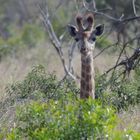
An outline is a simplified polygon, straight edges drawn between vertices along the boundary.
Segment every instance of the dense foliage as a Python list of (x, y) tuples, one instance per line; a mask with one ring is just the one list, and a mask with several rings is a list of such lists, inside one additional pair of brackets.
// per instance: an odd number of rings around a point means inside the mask
[(46, 100), (53, 99), (58, 100), (64, 98), (66, 99), (68, 95), (68, 93), (73, 93), (73, 96), (76, 98), (79, 93), (79, 91), (74, 82), (72, 81), (67, 80), (67, 79), (61, 82), (60, 80), (60, 82), (57, 80), (55, 75), (53, 74), (48, 75), (43, 66), (39, 65), (39, 66), (34, 67), (30, 73), (28, 73), (28, 74), (23, 81), (15, 83), (8, 87), (7, 88), (7, 93), (14, 99), (12, 100), (27, 99), (31, 99), (35, 100), (42, 99)]
[(104, 108), (99, 104), (92, 100), (84, 101), (77, 101), (69, 98), (69, 101), (54, 101), (52, 100), (47, 103), (32, 103), (29, 105), (23, 107), (17, 112), (18, 122), (16, 127), (8, 137), (8, 139), (22, 138), (31, 139), (37, 139), (41, 140), (46, 139), (67, 139), (72, 140), (81, 139), (85, 137), (90, 138), (96, 138), (101, 139), (111, 132), (114, 127), (116, 117), (113, 110), (110, 107)]
[[(127, 78), (125, 79), (121, 77), (117, 78), (118, 76), (118, 74), (115, 74), (113, 77), (109, 78), (106, 76), (105, 75), (97, 78), (96, 85), (96, 97), (100, 99), (104, 104), (108, 104), (112, 105), (119, 111), (125, 109), (127, 110), (130, 106), (130, 105), (134, 106), (140, 103), (140, 92), (139, 83), (136, 79), (130, 80)], [(139, 77), (138, 73), (137, 75), (137, 79)]]
[(60, 101), (55, 101), (51, 100), (47, 103), (42, 103), (34, 102), (26, 106), (21, 107), (17, 112), (17, 120), (15, 128), (14, 127), (12, 131), (7, 137), (8, 140), (23, 139), (39, 139), (37, 140), (51, 139), (55, 140), (60, 139), (67, 140), (65, 139), (74, 140), (78, 140), (86, 138), (91, 139), (97, 139), (101, 140), (106, 138), (113, 139), (122, 139), (135, 138), (133, 139), (138, 140), (139, 136), (139, 134), (135, 132), (131, 131), (130, 131), (123, 133), (115, 131), (114, 132), (114, 128), (116, 125), (116, 116), (113, 110), (109, 107), (104, 107), (100, 104), (90, 99), (86, 101), (74, 100), (70, 98), (69, 97), (69, 101), (59, 100)]
[(131, 130), (124, 132), (117, 131), (114, 129), (116, 125), (117, 121), (117, 118), (114, 111), (111, 107), (105, 106), (103, 106), (98, 102), (91, 99), (86, 100), (76, 100), (72, 98), (69, 95), (69, 100), (65, 101), (66, 100), (61, 100), (57, 101), (51, 100), (47, 103), (33, 102), (25, 106), (25, 105), (21, 107), (17, 110), (17, 117), (16, 121), (15, 126), (12, 130), (7, 136), (7, 140), (28, 139), (36, 139), (41, 140), (50, 139), (55, 140), (60, 139), (64, 140), (68, 139), (71, 140), (92, 139), (96, 139), (100, 140), (105, 139), (117, 140), (121, 139), (126, 140), (130, 138), (137, 140), (138, 140), (140, 134), (135, 132)]
[[(36, 139), (40, 140), (49, 139), (69, 139), (73, 140), (89, 138), (87, 139), (97, 139), (101, 140), (107, 138), (113, 140), (123, 139), (126, 140), (130, 138), (137, 140), (140, 135), (136, 132), (128, 129), (127, 131), (121, 132), (115, 129), (119, 121), (116, 115), (116, 111), (113, 107), (118, 108), (121, 104), (121, 109), (129, 106), (132, 102), (128, 100), (134, 100), (137, 96), (134, 89), (134, 93), (130, 93), (129, 88), (125, 88), (126, 85), (120, 86), (122, 94), (127, 94), (127, 92), (130, 99), (125, 101), (122, 95), (118, 99), (119, 91), (120, 90), (116, 90), (117, 97), (111, 92), (107, 94), (103, 97), (96, 101), (91, 99), (85, 100), (81, 100), (77, 97), (79, 92), (74, 83), (68, 81), (60, 82), (57, 81), (56, 76), (52, 75), (47, 75), (43, 66), (37, 66), (30, 72), (22, 82), (19, 82), (8, 87), (7, 91), (10, 96), (10, 102), (13, 98), (13, 103), (21, 101), (21, 104), (17, 106), (16, 117), (14, 120), (14, 125), (10, 130), (12, 131), (7, 130), (3, 135), (1, 132), (0, 137), (2, 138), (6, 137), (7, 140), (30, 139)], [(98, 86), (98, 92), (102, 89)], [(117, 100), (120, 103), (115, 104)], [(25, 98), (27, 102), (23, 102)]]
[[(116, 114), (123, 110), (127, 110), (130, 106), (134, 106), (140, 103), (140, 88), (139, 84), (140, 80), (140, 68), (135, 69), (131, 80), (123, 78), (123, 76), (119, 77), (120, 71), (111, 76), (111, 74), (101, 76), (97, 74), (96, 83), (96, 96), (97, 100), (95, 101), (91, 99), (83, 100), (79, 100), (79, 90), (74, 82), (70, 78), (58, 81), (55, 74), (48, 74), (43, 66), (40, 65), (33, 68), (31, 72), (26, 76), (24, 80), (8, 85), (6, 89), (6, 98), (0, 102), (0, 139), (13, 140), (31, 139), (32, 140), (49, 140), (47, 139), (56, 140), (70, 140), (93, 139), (102, 140), (106, 139), (111, 140), (140, 140), (140, 134), (130, 129), (122, 131), (117, 131), (117, 125), (120, 120), (118, 118)], [(29, 51), (34, 47), (38, 45), (39, 46), (40, 41), (44, 40), (45, 32), (40, 23), (40, 17), (39, 12), (36, 6), (36, 0), (20, 0), (6, 1), (2, 0), (0, 7), (0, 61), (6, 57), (4, 56), (16, 56), (18, 51), (24, 51), (25, 47)], [(139, 24), (137, 21), (129, 23), (127, 22), (121, 23), (106, 19), (103, 15), (95, 14), (96, 20), (95, 27), (97, 23), (104, 23), (106, 27), (105, 28), (106, 36), (97, 39), (97, 48), (106, 50), (114, 42), (118, 41), (118, 45), (112, 49), (115, 49), (111, 52), (114, 56), (114, 50), (118, 53), (122, 46), (126, 43), (127, 49), (130, 44), (133, 49), (136, 48), (139, 43), (128, 42), (128, 46), (126, 42), (133, 38), (131, 37), (136, 35), (139, 28)], [(74, 23), (73, 15), (79, 11), (85, 12), (81, 1), (57, 0), (47, 1), (50, 17), (49, 17), (56, 34), (60, 41), (64, 42), (62, 48), (65, 43), (70, 41), (66, 27), (70, 22)], [(96, 1), (96, 5), (98, 10), (115, 18), (118, 19), (128, 18), (134, 16), (134, 11), (131, 0), (122, 1), (122, 0), (115, 1), (111, 0)], [(2, 121), (7, 113), (14, 116), (13, 118), (7, 117), (7, 121), (10, 125), (5, 128)], [(89, 10), (93, 10), (93, 8), (90, 4), (93, 0), (84, 0), (89, 4)], [(140, 3), (139, 1), (135, 1), (137, 14), (139, 14), (138, 7)], [(132, 51), (128, 49), (128, 52), (131, 53)], [(46, 0), (43, 0), (44, 4)]]
[(17, 52), (21, 50), (22, 52), (25, 48), (29, 49), (34, 47), (42, 41), (43, 41), (45, 34), (45, 33), (42, 29), (42, 28), (37, 25), (25, 24), (19, 31), (19, 29), (15, 27), (11, 28), (9, 32), (10, 32), (11, 36), (7, 39), (6, 40), (0, 37), (0, 59), (2, 59), (6, 56), (10, 56), (8, 55), (14, 56), (18, 53)]

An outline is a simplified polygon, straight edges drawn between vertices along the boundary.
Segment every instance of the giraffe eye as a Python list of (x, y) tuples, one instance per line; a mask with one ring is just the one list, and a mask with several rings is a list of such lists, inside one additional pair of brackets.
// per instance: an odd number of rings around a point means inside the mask
[(94, 37), (93, 36), (92, 41), (96, 41), (96, 37)]
[(96, 37), (93, 37), (89, 39), (90, 44), (91, 43), (94, 43), (96, 41)]

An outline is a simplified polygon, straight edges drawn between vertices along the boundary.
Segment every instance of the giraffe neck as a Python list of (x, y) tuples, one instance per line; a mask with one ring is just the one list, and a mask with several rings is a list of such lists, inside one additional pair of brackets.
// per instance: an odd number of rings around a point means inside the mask
[(81, 55), (81, 78), (80, 93), (80, 98), (88, 98), (90, 97), (94, 99), (95, 97), (95, 86), (94, 75), (94, 71), (93, 58), (93, 54), (91, 53), (88, 55)]

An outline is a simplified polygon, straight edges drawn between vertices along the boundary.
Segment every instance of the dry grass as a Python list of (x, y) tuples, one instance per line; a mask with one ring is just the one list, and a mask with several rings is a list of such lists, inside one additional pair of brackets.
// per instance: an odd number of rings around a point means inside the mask
[[(25, 75), (30, 71), (33, 66), (41, 64), (45, 66), (49, 74), (50, 73), (55, 72), (59, 79), (60, 79), (64, 76), (64, 72), (63, 67), (60, 61), (59, 57), (53, 47), (49, 44), (44, 44), (42, 45), (37, 47), (30, 50), (25, 50), (24, 52), (20, 52), (15, 56), (10, 56), (4, 59), (0, 64), (0, 78), (1, 76), (0, 85), (0, 93), (1, 93), (0, 97), (2, 97), (4, 93), (4, 90), (8, 83), (9, 84), (10, 84), (19, 80), (22, 80)], [(108, 54), (102, 54), (104, 55), (100, 55), (97, 59), (95, 59), (95, 69), (102, 73), (106, 70), (107, 70), (108, 66), (112, 64), (115, 59), (114, 57), (113, 59), (113, 55), (111, 59), (110, 58), (111, 56), (106, 55)], [(80, 76), (80, 65), (81, 67), (80, 60), (80, 54), (78, 50), (76, 50), (74, 54), (73, 63), (74, 69), (76, 74)], [(63, 50), (66, 57), (66, 61), (67, 59), (67, 48)], [(95, 51), (96, 54), (100, 51), (96, 50)]]
[(53, 49), (51, 48), (46, 44), (43, 45), (29, 50), (25, 50), (24, 52), (20, 52), (18, 55), (14, 56), (10, 56), (4, 59), (0, 64), (0, 78), (1, 76), (0, 85), (0, 97), (2, 97), (6, 86), (19, 80), (22, 80), (32, 68), (33, 66), (40, 65), (40, 64), (45, 66), (48, 71), (48, 73), (51, 73), (55, 71), (57, 75), (63, 73), (63, 69), (60, 62), (59, 58)]
[(120, 118), (120, 122), (117, 128), (118, 129), (123, 131), (127, 128), (129, 128), (133, 130), (137, 130), (135, 131), (140, 132), (140, 105), (135, 107), (130, 107), (128, 111), (123, 111), (122, 113), (118, 114), (119, 118)]

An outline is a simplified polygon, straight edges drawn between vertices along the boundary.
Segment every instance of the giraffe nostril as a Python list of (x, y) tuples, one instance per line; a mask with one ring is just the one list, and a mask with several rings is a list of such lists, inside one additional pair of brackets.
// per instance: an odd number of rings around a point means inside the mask
[(81, 50), (81, 52), (86, 52), (87, 49), (84, 47), (82, 47)]
[(83, 51), (87, 50), (85, 49), (87, 48), (82, 48)]

